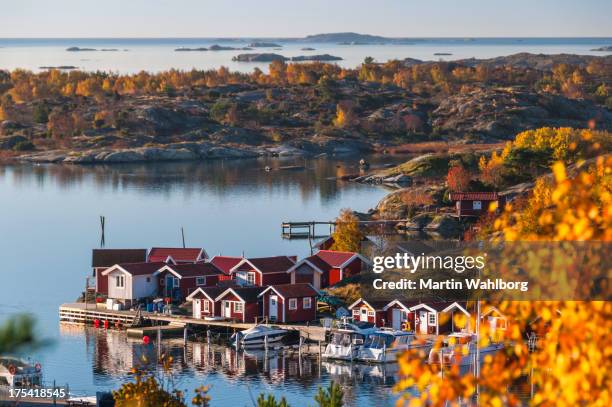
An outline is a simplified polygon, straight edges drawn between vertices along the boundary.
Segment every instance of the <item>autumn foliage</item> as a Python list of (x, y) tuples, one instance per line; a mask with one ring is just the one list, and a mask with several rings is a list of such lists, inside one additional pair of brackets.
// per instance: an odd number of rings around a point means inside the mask
[[(440, 365), (423, 363), (423, 356), (410, 351), (400, 358), (400, 380), (395, 389), (403, 393), (397, 405), (431, 405), (436, 406), (474, 404), (497, 406), (506, 405), (569, 406), (581, 405), (606, 406), (612, 404), (612, 382), (609, 374), (612, 351), (609, 334), (612, 330), (612, 303), (604, 301), (504, 301), (495, 305), (508, 319), (507, 329), (493, 333), (485, 323), (481, 327), (480, 346), (487, 346), (493, 338), (507, 344), (504, 350), (485, 357), (478, 378), (472, 374), (461, 373), (458, 366), (446, 367), (443, 373)], [(584, 165), (572, 175), (561, 160), (553, 165), (553, 180), (539, 180), (531, 196), (526, 200), (508, 204), (493, 226), (498, 238), (507, 241), (591, 241), (610, 242), (612, 238), (612, 157), (600, 156), (591, 165)], [(571, 271), (571, 261), (580, 261), (568, 256), (563, 263)], [(455, 322), (460, 327), (466, 324), (459, 317)], [(601, 266), (602, 258), (594, 260), (595, 267)], [(529, 348), (528, 334), (533, 340)]]
[(354, 252), (358, 252), (360, 248), (360, 244), (363, 236), (359, 226), (358, 219), (350, 209), (343, 209), (340, 213), (339, 217), (336, 220), (336, 225), (335, 230), (332, 236), (334, 242), (330, 250)]

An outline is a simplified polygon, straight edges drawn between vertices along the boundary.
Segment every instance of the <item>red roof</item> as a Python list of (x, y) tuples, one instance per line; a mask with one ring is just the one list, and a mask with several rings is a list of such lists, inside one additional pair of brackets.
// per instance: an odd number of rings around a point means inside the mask
[(273, 289), (279, 294), (286, 299), (290, 298), (313, 297), (317, 296), (318, 292), (308, 283), (298, 283), (294, 284), (273, 285), (269, 287)]
[(148, 262), (166, 261), (168, 257), (172, 257), (173, 260), (177, 262), (189, 262), (194, 263), (205, 258), (205, 251), (201, 248), (151, 248), (148, 258)]
[(253, 266), (264, 274), (268, 273), (285, 272), (295, 264), (295, 260), (293, 258), (286, 256), (276, 256), (274, 257), (254, 258), (250, 258), (242, 265), (238, 269), (243, 271), (246, 270), (252, 270), (252, 266)]
[(346, 252), (326, 250), (321, 250), (314, 255), (310, 257), (317, 257), (330, 266), (335, 268), (339, 268), (343, 264), (354, 256), (356, 255), (356, 253), (350, 252)]
[(498, 196), (497, 192), (455, 192), (450, 194), (450, 199), (454, 201), (473, 201), (477, 200), (484, 201), (493, 201), (498, 200), (499, 196)]
[(162, 262), (142, 262), (138, 263), (122, 263), (111, 267), (119, 266), (127, 272), (132, 275), (150, 275), (154, 273), (163, 267), (168, 264)]
[(215, 256), (209, 261), (226, 274), (230, 275), (230, 270), (238, 264), (243, 258), (241, 257), (217, 256)]
[(212, 275), (218, 275), (224, 273), (213, 264), (209, 263), (187, 263), (189, 264), (168, 265), (168, 269), (169, 268), (178, 274), (182, 277), (196, 277)]

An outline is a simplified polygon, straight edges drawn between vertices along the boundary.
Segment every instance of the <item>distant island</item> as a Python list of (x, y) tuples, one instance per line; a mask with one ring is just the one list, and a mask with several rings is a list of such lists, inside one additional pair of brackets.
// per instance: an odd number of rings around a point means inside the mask
[(439, 53), (435, 53), (432, 55), (437, 56), (449, 56), (453, 55), (452, 53), (438, 52)]
[(371, 43), (384, 43), (389, 41), (389, 39), (385, 37), (365, 34), (360, 34), (352, 32), (343, 32), (341, 33), (332, 33), (318, 34), (306, 36), (303, 40), (310, 42), (339, 43), (364, 43), (362, 44)]
[(89, 52), (94, 51), (111, 52), (115, 52), (119, 51), (118, 49), (114, 48), (103, 48), (99, 50), (94, 48), (86, 48), (78, 47), (74, 46), (76, 47), (70, 47), (66, 49), (66, 51), (73, 52)]
[(250, 54), (240, 54), (232, 58), (233, 61), (240, 62), (263, 62), (284, 61), (302, 62), (305, 61), (323, 61), (327, 62), (332, 61), (338, 61), (343, 60), (343, 58), (327, 54), (302, 56), (286, 57), (282, 55), (273, 53), (254, 53)]
[(39, 69), (44, 70), (50, 70), (54, 69), (61, 70), (73, 70), (78, 69), (78, 67), (70, 65), (61, 65), (59, 66), (40, 66)]
[(612, 45), (608, 46), (604, 46), (597, 48), (589, 50), (591, 51), (612, 51)]
[(66, 49), (66, 51), (71, 52), (84, 52), (93, 51), (97, 51), (97, 49), (91, 48), (84, 48), (78, 47), (74, 46), (76, 47), (70, 47)]
[(253, 48), (267, 48), (265, 47), (272, 48), (281, 48), (282, 46), (278, 44), (271, 42), (253, 42), (249, 44), (248, 47)]
[(223, 46), (215, 44), (207, 48), (205, 47), (190, 48), (186, 47), (180, 47), (175, 49), (174, 51), (179, 52), (192, 52), (213, 51), (220, 51), (243, 50), (253, 50), (249, 47), (239, 47), (241, 48), (227, 46)]

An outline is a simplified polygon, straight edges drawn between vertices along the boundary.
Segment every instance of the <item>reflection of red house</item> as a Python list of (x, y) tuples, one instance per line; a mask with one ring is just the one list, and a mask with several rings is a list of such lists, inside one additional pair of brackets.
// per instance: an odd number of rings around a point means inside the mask
[(315, 254), (299, 261), (293, 266), (288, 271), (291, 277), (291, 283), (308, 283), (319, 289), (333, 285), (344, 279), (360, 273), (363, 264), (370, 262), (358, 253), (321, 250)]
[(286, 323), (290, 323), (312, 321), (316, 318), (316, 298), (318, 293), (310, 284), (304, 283), (292, 284), (274, 285), (267, 288), (258, 295), (262, 298), (261, 304), (261, 315), (268, 318), (269, 321), (276, 321)]
[(231, 273), (237, 284), (243, 286), (265, 286), (275, 284), (285, 284), (290, 282), (290, 277), (286, 271), (295, 264), (296, 258), (285, 256), (276, 256), (272, 257), (243, 259), (235, 266), (231, 269)]
[(148, 262), (157, 262), (161, 261), (166, 262), (170, 257), (174, 263), (194, 263), (206, 260), (208, 256), (204, 249), (200, 248), (165, 248), (155, 247), (150, 249), (148, 256)]
[(185, 263), (176, 265), (170, 264), (166, 265), (155, 273), (158, 277), (159, 285), (159, 291), (161, 295), (182, 301), (198, 287), (205, 287), (217, 285), (219, 277), (223, 275), (222, 271), (210, 263)]
[(434, 334), (438, 335), (440, 333), (439, 316), (450, 304), (448, 303), (420, 303), (410, 308), (410, 311), (415, 313), (415, 332), (421, 334)]
[(455, 202), (457, 214), (459, 216), (479, 216), (488, 211), (491, 203), (497, 203), (500, 209), (504, 204), (504, 199), (495, 192), (455, 192), (450, 194), (450, 200)]
[(215, 299), (226, 289), (219, 287), (199, 287), (185, 299), (192, 302), (192, 314), (193, 318), (202, 319), (206, 317), (216, 317), (221, 316), (220, 310), (220, 306), (216, 306)]
[(384, 307), (387, 305), (388, 301), (382, 301), (368, 300), (361, 298), (349, 306), (349, 310), (352, 312), (353, 320), (372, 323), (378, 326), (385, 326), (386, 322), (385, 318), (386, 314)]
[(215, 298), (215, 311), (219, 306), (219, 316), (224, 318), (241, 322), (254, 323), (259, 315), (258, 296), (262, 292), (262, 287), (231, 287), (224, 291)]

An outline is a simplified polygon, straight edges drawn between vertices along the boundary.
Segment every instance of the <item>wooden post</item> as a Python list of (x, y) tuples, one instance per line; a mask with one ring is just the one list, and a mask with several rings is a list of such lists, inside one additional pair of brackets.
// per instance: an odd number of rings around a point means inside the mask
[(105, 216), (100, 216), (101, 235), (100, 247), (103, 248), (105, 245)]
[(266, 334), (264, 337), (264, 348), (267, 353), (268, 350), (268, 337)]
[(160, 358), (161, 354), (161, 342), (162, 336), (161, 329), (158, 325), (157, 334), (157, 353), (158, 359)]
[(186, 247), (185, 240), (184, 228), (181, 226), (182, 243), (184, 249)]
[(211, 339), (211, 332), (209, 328), (207, 331), (207, 341), (208, 345), (210, 345)]
[(188, 334), (187, 330), (187, 326), (184, 327), (183, 338), (183, 346), (187, 346), (187, 338)]

